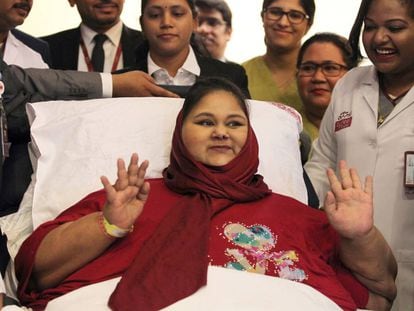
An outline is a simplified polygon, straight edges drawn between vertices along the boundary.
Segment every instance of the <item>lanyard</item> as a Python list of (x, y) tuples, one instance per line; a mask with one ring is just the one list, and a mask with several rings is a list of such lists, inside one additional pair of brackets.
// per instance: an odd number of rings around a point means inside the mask
[[(84, 60), (87, 66), (88, 71), (90, 72), (94, 71), (92, 63), (87, 50), (84, 42), (82, 37), (81, 36), (80, 43), (81, 47), (83, 55), (84, 55)], [(121, 42), (120, 42), (117, 48), (117, 49), (112, 67), (111, 72), (113, 72), (117, 70), (118, 65), (120, 58), (122, 50)]]
[(7, 120), (7, 116), (3, 105), (2, 96), (4, 92), (5, 88), (3, 83), (2, 80), (2, 76), (0, 72), (0, 145), (2, 158), (0, 160), (0, 165), (3, 165), (5, 158), (9, 156), (9, 150), (11, 145), (8, 141)]

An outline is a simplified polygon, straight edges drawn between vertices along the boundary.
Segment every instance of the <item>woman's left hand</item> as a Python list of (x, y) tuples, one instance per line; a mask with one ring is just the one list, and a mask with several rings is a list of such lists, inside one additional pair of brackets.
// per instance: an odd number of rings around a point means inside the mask
[(324, 204), (324, 208), (331, 224), (338, 233), (344, 238), (352, 239), (365, 236), (373, 229), (373, 193), (372, 195), (373, 181), (372, 176), (368, 176), (365, 181), (365, 185), (362, 185), (359, 176), (355, 169), (348, 169), (345, 161), (341, 160), (339, 163), (339, 169), (340, 181), (337, 177), (332, 169), (328, 169), (327, 173), (331, 188), (331, 190), (327, 193)]

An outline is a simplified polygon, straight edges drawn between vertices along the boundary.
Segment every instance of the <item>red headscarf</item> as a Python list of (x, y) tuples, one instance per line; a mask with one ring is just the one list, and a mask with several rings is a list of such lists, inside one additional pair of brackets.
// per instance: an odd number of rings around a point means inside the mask
[(258, 200), (271, 193), (261, 176), (256, 174), (259, 162), (258, 157), (258, 145), (256, 137), (249, 123), (247, 139), (238, 156), (225, 166), (215, 167), (207, 166), (194, 160), (183, 143), (181, 132), (183, 123), (183, 115), (182, 110), (178, 116), (173, 138), (170, 165), (163, 172), (165, 183), (172, 191), (186, 195), (171, 211), (160, 224), (152, 237), (146, 243), (137, 255), (133, 263), (125, 273), (110, 299), (109, 306), (114, 310), (158, 310), (190, 295), (206, 284), (207, 280), (209, 228), (211, 216), (236, 203), (246, 202)]

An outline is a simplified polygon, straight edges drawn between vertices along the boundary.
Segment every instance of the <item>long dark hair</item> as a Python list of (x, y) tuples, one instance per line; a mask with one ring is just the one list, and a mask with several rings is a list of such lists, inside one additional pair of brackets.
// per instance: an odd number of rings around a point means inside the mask
[(308, 48), (314, 43), (330, 43), (337, 47), (340, 51), (343, 59), (348, 69), (358, 66), (358, 62), (352, 58), (352, 50), (348, 41), (346, 38), (337, 34), (328, 32), (322, 32), (313, 35), (304, 42), (301, 47), (298, 54), (297, 63), (297, 69), (301, 65), (304, 55)]
[(359, 42), (363, 23), (367, 14), (369, 7), (373, 0), (362, 0), (358, 13), (353, 25), (349, 36), (349, 40), (352, 51), (352, 55), (351, 58), (356, 61), (360, 62), (363, 58), (360, 48), (360, 44)]
[[(358, 62), (362, 60), (363, 58), (360, 47), (360, 38), (363, 25), (365, 19), (369, 9), (374, 0), (362, 0), (357, 16), (355, 20), (349, 36), (349, 40), (352, 51), (352, 60)], [(399, 0), (400, 4), (407, 7), (408, 15), (414, 20), (414, 0)]]

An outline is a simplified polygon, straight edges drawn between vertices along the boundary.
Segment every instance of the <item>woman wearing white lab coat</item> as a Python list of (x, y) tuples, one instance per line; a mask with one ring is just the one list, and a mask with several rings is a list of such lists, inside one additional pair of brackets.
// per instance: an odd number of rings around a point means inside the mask
[(414, 310), (414, 217), (414, 189), (405, 184), (405, 153), (414, 150), (414, 57), (414, 0), (407, 1), (403, 3), (398, 0), (363, 0), (351, 34), (350, 40), (355, 52), (360, 55), (358, 43), (363, 22), (362, 41), (373, 66), (356, 68), (347, 73), (336, 85), (331, 102), (323, 118), (318, 139), (314, 144), (311, 158), (305, 166), (320, 199), (324, 199), (327, 189), (326, 167), (336, 168), (339, 160), (345, 159), (351, 167), (355, 167), (362, 176), (374, 175), (374, 203), (375, 209), (374, 218), (376, 226), (380, 229), (391, 246), (397, 260), (399, 270), (397, 280), (397, 298), (392, 310)]

